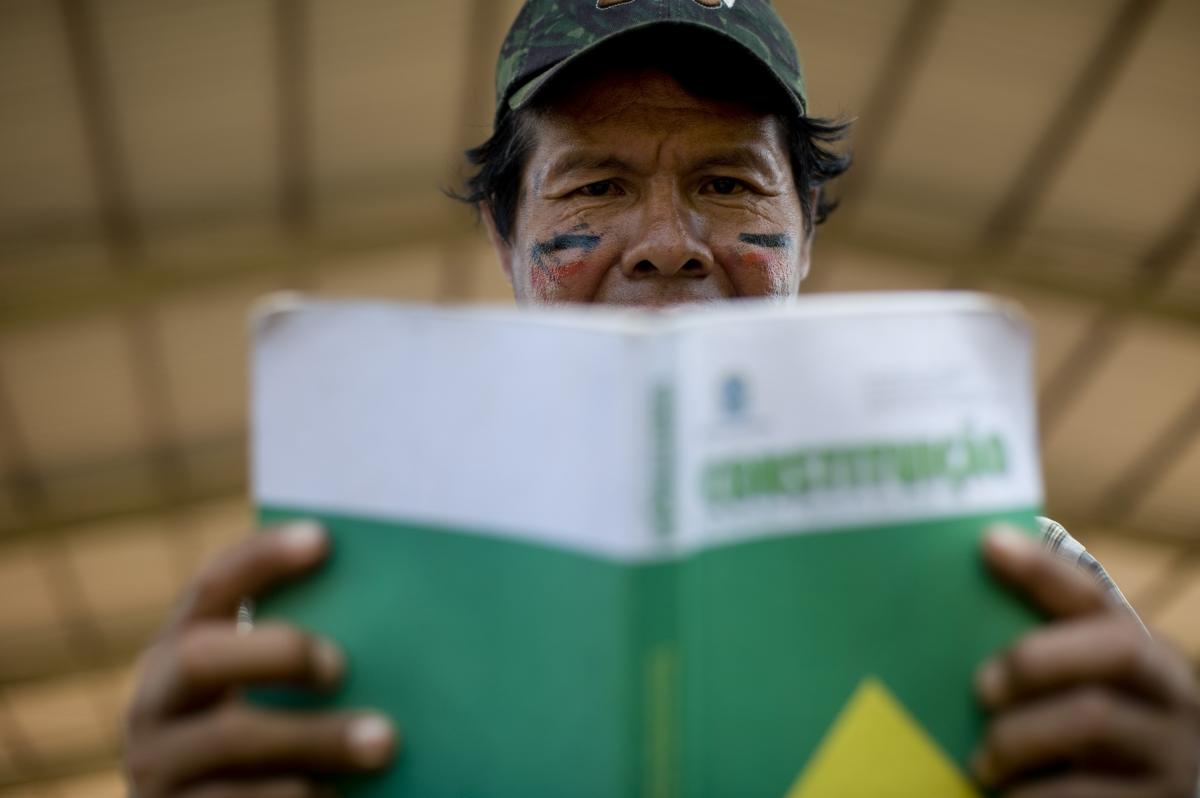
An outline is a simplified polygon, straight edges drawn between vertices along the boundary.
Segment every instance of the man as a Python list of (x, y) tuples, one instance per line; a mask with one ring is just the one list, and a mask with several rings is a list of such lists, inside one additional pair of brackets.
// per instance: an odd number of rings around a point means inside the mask
[[(528, 0), (504, 45), (497, 74), (499, 108), (493, 138), (469, 154), (478, 169), (469, 186), (518, 303), (601, 302), (653, 306), (745, 296), (789, 299), (807, 273), (814, 227), (829, 209), (821, 185), (845, 169), (848, 161), (828, 148), (845, 128), (808, 117), (805, 91), (791, 37), (764, 0)], [(1200, 691), (1185, 659), (1148, 636), (1095, 563), (1056, 525), (1046, 522), (1045, 539), (1072, 563), (1012, 533), (989, 536), (983, 555), (997, 577), (1046, 614), (1051, 622), (979, 669), (978, 693), (992, 715), (989, 732), (972, 765), (979, 782), (1025, 798), (1185, 797), (1194, 794), (1200, 757)], [(320, 776), (384, 767), (396, 751), (398, 733), (383, 717), (367, 714), (284, 714), (245, 706), (237, 694), (242, 686), (278, 683), (328, 688), (339, 680), (346, 665), (334, 646), (286, 626), (234, 627), (239, 601), (311, 569), (329, 552), (320, 530), (303, 525), (252, 536), (203, 572), (147, 656), (129, 721), (128, 771), (138, 798), (166, 795), (286, 797), (321, 794)]]

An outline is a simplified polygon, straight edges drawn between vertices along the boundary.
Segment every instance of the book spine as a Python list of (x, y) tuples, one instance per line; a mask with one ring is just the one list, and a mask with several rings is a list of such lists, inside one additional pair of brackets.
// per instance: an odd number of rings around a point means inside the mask
[(663, 379), (652, 387), (651, 410), (652, 440), (652, 527), (658, 546), (671, 547), (675, 523), (674, 502), (675, 476), (675, 387), (672, 382)]
[(642, 698), (639, 712), (643, 731), (641, 756), (643, 760), (641, 794), (645, 798), (678, 798), (680, 782), (680, 662), (678, 642), (675, 638), (675, 568), (665, 563), (652, 567), (646, 576), (647, 588), (641, 592), (645, 623), (645, 636), (642, 646), (640, 676)]
[(638, 642), (634, 646), (638, 689), (637, 717), (640, 728), (640, 783), (638, 792), (645, 798), (676, 798), (680, 793), (680, 664), (678, 638), (677, 567), (674, 559), (678, 518), (676, 507), (678, 451), (677, 440), (677, 392), (674, 370), (673, 338), (665, 336), (658, 340), (648, 382), (650, 498), (649, 527), (653, 536), (654, 557), (637, 570), (634, 608)]

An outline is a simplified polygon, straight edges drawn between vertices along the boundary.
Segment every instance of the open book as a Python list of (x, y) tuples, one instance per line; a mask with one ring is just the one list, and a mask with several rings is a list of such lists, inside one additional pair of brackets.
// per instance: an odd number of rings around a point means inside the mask
[(352, 787), (361, 796), (706, 797), (976, 796), (965, 773), (984, 720), (970, 689), (976, 664), (1034, 623), (1034, 616), (989, 579), (978, 543), (986, 524), (1001, 519), (1034, 531), (1041, 493), (1033, 403), (1030, 334), (1009, 306), (972, 294), (878, 294), (811, 297), (785, 307), (747, 303), (659, 313), (586, 309), (530, 312), (274, 299), (256, 317), (253, 392), (253, 491), (263, 521), (315, 516), (332, 531), (334, 556), (318, 574), (265, 600), (259, 615), (285, 618), (335, 639), (348, 653), (351, 668), (344, 688), (331, 699), (274, 696), (290, 703), (381, 708), (402, 728), (406, 747), (390, 772)]

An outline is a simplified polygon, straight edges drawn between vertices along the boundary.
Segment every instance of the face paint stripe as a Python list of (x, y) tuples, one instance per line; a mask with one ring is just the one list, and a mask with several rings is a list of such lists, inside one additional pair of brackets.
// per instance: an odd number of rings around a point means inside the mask
[(575, 249), (581, 249), (586, 252), (591, 252), (597, 247), (600, 241), (600, 236), (584, 234), (561, 234), (545, 241), (538, 242), (533, 246), (539, 257), (552, 253)]
[(756, 246), (773, 249), (782, 249), (790, 247), (792, 241), (791, 236), (784, 234), (758, 234), (742, 233), (739, 237), (740, 242)]
[(530, 251), (530, 259), (539, 270), (547, 270), (545, 259), (547, 255), (576, 249), (591, 253), (599, 244), (601, 237), (597, 235), (583, 234), (560, 234), (546, 240), (534, 243)]

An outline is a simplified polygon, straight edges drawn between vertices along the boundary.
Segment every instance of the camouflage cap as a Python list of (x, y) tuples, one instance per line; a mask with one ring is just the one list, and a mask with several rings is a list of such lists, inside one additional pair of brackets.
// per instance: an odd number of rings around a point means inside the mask
[(527, 103), (556, 73), (583, 54), (622, 34), (656, 25), (690, 26), (718, 34), (739, 45), (778, 80), (803, 116), (806, 112), (806, 91), (797, 52), (789, 31), (767, 0), (526, 0), (503, 44), (496, 71), (497, 119)]

